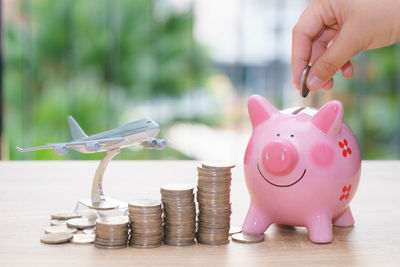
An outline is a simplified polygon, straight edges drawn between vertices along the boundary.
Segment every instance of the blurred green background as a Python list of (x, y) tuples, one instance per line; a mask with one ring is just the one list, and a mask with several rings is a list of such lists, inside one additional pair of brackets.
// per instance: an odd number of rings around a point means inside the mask
[[(253, 93), (265, 95), (280, 108), (294, 101), (301, 103), (318, 107), (333, 98), (341, 100), (345, 106), (345, 120), (354, 131), (360, 143), (363, 159), (400, 159), (400, 50), (398, 45), (362, 53), (354, 59), (355, 77), (349, 81), (336, 76), (334, 89), (330, 92), (321, 92), (314, 94), (303, 103), (291, 85), (289, 62), (279, 57), (261, 64), (238, 60), (223, 63), (215, 59), (211, 47), (197, 40), (195, 32), (196, 26), (196, 1), (186, 1), (183, 10), (166, 1), (144, 0), (89, 0), (85, 1), (70, 0), (3, 1), (3, 56), (4, 62), (2, 159), (100, 159), (102, 154), (82, 154), (72, 151), (64, 156), (55, 155), (51, 149), (28, 153), (17, 153), (15, 146), (28, 147), (46, 143), (69, 141), (70, 137), (66, 116), (72, 114), (88, 135), (119, 126), (126, 122), (149, 116), (162, 125), (161, 137), (172, 138), (172, 144), (162, 151), (138, 149), (124, 149), (118, 159), (195, 159), (215, 156), (213, 149), (225, 152), (228, 158), (233, 154), (240, 159), (250, 131), (246, 110), (246, 98)], [(219, 136), (226, 144), (221, 147), (212, 144)], [(274, 34), (277, 43), (283, 30), (278, 27)], [(297, 8), (299, 15), (307, 1)], [(239, 35), (242, 41), (246, 39), (246, 35)], [(276, 6), (278, 12), (285, 7)], [(225, 35), (218, 35), (222, 42)]]

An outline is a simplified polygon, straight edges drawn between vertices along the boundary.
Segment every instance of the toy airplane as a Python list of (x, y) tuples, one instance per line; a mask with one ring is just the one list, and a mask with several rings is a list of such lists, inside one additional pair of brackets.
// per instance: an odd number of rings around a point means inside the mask
[(73, 140), (71, 142), (61, 143), (53, 143), (35, 147), (25, 148), (16, 147), (17, 151), (24, 152), (46, 149), (54, 149), (55, 153), (60, 155), (68, 153), (68, 149), (72, 149), (82, 153), (94, 153), (114, 150), (131, 146), (139, 142), (143, 147), (147, 148), (164, 149), (167, 143), (166, 141), (153, 138), (158, 135), (160, 129), (159, 125), (150, 119), (142, 119), (128, 123), (118, 128), (89, 136), (87, 136), (72, 116), (68, 116), (68, 122)]
[(17, 151), (24, 152), (46, 149), (53, 149), (56, 154), (62, 155), (67, 153), (69, 148), (82, 153), (88, 153), (107, 152), (105, 156), (102, 160), (96, 171), (92, 186), (91, 199), (79, 200), (74, 211), (77, 211), (80, 205), (98, 210), (104, 210), (120, 208), (124, 209), (128, 205), (124, 202), (109, 198), (105, 199), (102, 188), (102, 184), (104, 172), (109, 162), (119, 153), (121, 148), (128, 147), (138, 143), (145, 148), (165, 149), (168, 141), (161, 139), (154, 139), (160, 131), (159, 125), (150, 119), (142, 119), (128, 123), (118, 128), (88, 136), (84, 132), (72, 116), (68, 116), (68, 121), (73, 141), (64, 143), (53, 143), (35, 147), (25, 148), (16, 147)]

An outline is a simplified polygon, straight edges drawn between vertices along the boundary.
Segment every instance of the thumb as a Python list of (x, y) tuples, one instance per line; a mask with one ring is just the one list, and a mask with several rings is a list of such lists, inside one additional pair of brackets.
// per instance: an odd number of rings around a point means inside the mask
[(359, 52), (359, 42), (355, 38), (355, 34), (343, 27), (336, 37), (331, 46), (314, 61), (310, 70), (307, 80), (307, 86), (310, 90), (315, 91), (321, 89), (324, 85), (330, 81), (338, 70), (355, 55)]

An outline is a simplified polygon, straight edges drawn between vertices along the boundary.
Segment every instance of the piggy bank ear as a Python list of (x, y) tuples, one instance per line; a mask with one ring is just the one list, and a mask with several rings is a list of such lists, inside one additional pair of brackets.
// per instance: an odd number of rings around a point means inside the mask
[(280, 112), (273, 105), (260, 95), (254, 95), (249, 98), (248, 103), (248, 108), (249, 114), (253, 127), (254, 128), (261, 123), (267, 120), (274, 114)]
[(338, 101), (334, 100), (329, 102), (322, 107), (320, 109), (312, 118), (312, 123), (323, 132), (330, 135), (336, 135), (340, 132), (343, 121), (343, 114), (344, 112), (342, 103)]

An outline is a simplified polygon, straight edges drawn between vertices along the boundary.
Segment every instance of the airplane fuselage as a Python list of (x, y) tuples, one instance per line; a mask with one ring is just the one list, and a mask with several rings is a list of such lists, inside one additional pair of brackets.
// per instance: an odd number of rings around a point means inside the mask
[(109, 144), (101, 146), (99, 150), (95, 151), (91, 151), (84, 147), (76, 147), (70, 148), (82, 153), (94, 153), (108, 151), (110, 150), (128, 147), (134, 145), (135, 143), (139, 143), (155, 137), (157, 136), (160, 130), (159, 125), (153, 121), (149, 119), (141, 119), (143, 120), (134, 121), (126, 124), (120, 127), (114, 129), (91, 135), (85, 138), (74, 140), (75, 141), (89, 142), (91, 141), (95, 142), (100, 139), (108, 139), (120, 137), (124, 137), (124, 141), (120, 142), (116, 144)]

